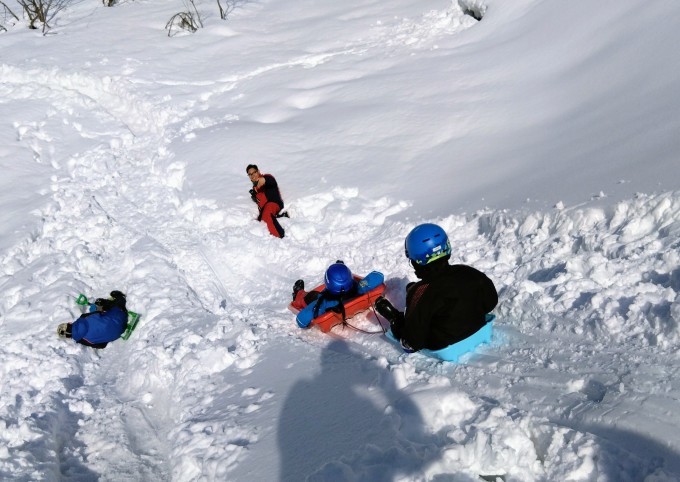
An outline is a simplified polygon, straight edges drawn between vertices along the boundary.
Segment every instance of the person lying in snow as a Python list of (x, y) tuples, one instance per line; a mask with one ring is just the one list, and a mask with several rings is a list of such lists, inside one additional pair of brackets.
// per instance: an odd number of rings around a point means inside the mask
[(486, 315), (498, 304), (498, 295), (494, 284), (486, 275), (472, 267), (460, 264), (450, 266), (451, 246), (448, 237), (442, 228), (433, 224), (422, 224), (413, 229), (405, 239), (405, 254), (410, 261), (420, 281), (408, 284), (406, 288), (406, 313), (399, 312), (384, 296), (375, 301), (375, 309), (390, 322), (392, 334), (400, 341), (405, 351), (411, 352), (423, 349), (439, 350), (464, 339), (475, 333), (486, 324)]
[(126, 295), (119, 291), (111, 291), (109, 299), (97, 298), (94, 304), (90, 304), (90, 312), (82, 315), (74, 322), (59, 324), (57, 332), (60, 337), (71, 338), (76, 342), (84, 345), (99, 349), (105, 348), (109, 342), (116, 340), (123, 334), (127, 325), (128, 315), (126, 304)]
[(291, 305), (295, 308), (300, 310), (296, 318), (298, 326), (302, 328), (308, 328), (314, 319), (333, 309), (342, 309), (344, 303), (368, 292), (382, 284), (384, 280), (383, 274), (374, 270), (361, 280), (354, 279), (352, 272), (342, 261), (338, 260), (327, 268), (324, 278), (325, 289), (321, 291), (315, 291), (305, 292), (303, 279), (296, 281), (293, 288), (293, 301)]

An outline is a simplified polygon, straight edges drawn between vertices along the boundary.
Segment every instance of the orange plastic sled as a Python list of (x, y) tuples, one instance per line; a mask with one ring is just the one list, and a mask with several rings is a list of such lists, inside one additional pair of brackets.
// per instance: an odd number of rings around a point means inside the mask
[[(346, 319), (349, 319), (357, 314), (369, 309), (375, 300), (382, 295), (386, 287), (383, 283), (370, 291), (350, 300), (344, 302), (345, 313)], [(312, 320), (311, 325), (316, 325), (325, 333), (330, 331), (335, 325), (343, 323), (343, 319), (341, 314), (333, 311), (328, 311)], [(295, 314), (299, 313), (299, 309), (293, 307), (291, 302), (288, 307), (290, 311)], [(325, 283), (311, 290), (320, 292), (325, 289)], [(364, 277), (353, 275), (355, 281), (360, 281)]]

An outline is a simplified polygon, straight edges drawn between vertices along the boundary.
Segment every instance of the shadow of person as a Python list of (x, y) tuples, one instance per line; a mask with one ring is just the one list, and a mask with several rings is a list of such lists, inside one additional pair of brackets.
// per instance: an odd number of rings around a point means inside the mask
[[(78, 455), (85, 449), (85, 444), (76, 437), (76, 433), (81, 427), (81, 415), (71, 411), (68, 407), (65, 393), (59, 392), (51, 395), (52, 403), (48, 404), (52, 409), (44, 413), (31, 413), (31, 420), (39, 431), (46, 435), (28, 440), (23, 444), (7, 448), (11, 457), (16, 456), (18, 460), (27, 457), (30, 462), (31, 469), (24, 465), (25, 474), (11, 473), (0, 468), (0, 480), (31, 481), (45, 476), (51, 480), (90, 481), (100, 480), (103, 475), (96, 472), (86, 465)], [(83, 378), (73, 375), (62, 378), (66, 393), (83, 386)], [(21, 395), (17, 395), (17, 403), (20, 407), (23, 403)]]
[(279, 421), (278, 436), (281, 463), (280, 481), (392, 481), (396, 476), (412, 474), (421, 470), (439, 454), (434, 436), (423, 433), (422, 418), (416, 405), (394, 387), (389, 374), (380, 366), (353, 353), (344, 341), (332, 341), (323, 351), (321, 357), (321, 372), (315, 378), (298, 381), (291, 390), (283, 406)]

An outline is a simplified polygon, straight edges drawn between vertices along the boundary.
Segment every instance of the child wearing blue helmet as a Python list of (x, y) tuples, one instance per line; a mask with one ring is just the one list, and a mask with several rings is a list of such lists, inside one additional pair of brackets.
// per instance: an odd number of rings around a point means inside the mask
[(296, 318), (299, 327), (306, 328), (310, 326), (312, 320), (331, 310), (342, 309), (343, 303), (366, 293), (381, 285), (384, 280), (383, 274), (376, 271), (370, 273), (360, 280), (355, 279), (351, 271), (342, 261), (338, 260), (327, 268), (324, 277), (325, 288), (321, 291), (315, 291), (305, 292), (304, 287), (304, 281), (300, 279), (296, 281), (293, 287), (293, 307), (300, 310)]
[(411, 231), (405, 241), (405, 253), (420, 280), (407, 286), (405, 313), (400, 312), (393, 307), (389, 301), (382, 297), (376, 300), (375, 306), (377, 311), (390, 322), (392, 333), (399, 340), (406, 351), (417, 351), (422, 349), (439, 350), (471, 336), (486, 324), (486, 314), (491, 312), (498, 303), (498, 294), (492, 281), (483, 273), (472, 267), (460, 264), (450, 265), (451, 247), (448, 237), (442, 228), (434, 224), (421, 224)]

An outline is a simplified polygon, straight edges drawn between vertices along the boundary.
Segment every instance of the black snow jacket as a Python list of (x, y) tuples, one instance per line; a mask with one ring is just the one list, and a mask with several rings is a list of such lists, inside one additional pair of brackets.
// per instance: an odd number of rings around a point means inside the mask
[(416, 273), (422, 280), (409, 286), (407, 290), (405, 319), (399, 336), (414, 350), (424, 349), (437, 350), (457, 342), (473, 334), (486, 324), (485, 315), (493, 310), (498, 302), (498, 295), (494, 284), (486, 275), (474, 268), (464, 265), (448, 265), (448, 256), (430, 265), (416, 268)]

